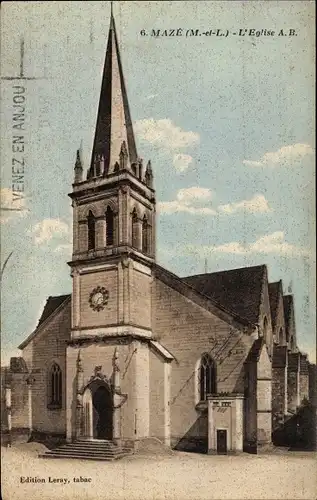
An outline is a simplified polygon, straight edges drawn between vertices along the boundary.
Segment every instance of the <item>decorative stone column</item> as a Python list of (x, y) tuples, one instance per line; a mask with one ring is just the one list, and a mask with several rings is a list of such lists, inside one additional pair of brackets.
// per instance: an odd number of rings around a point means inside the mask
[(130, 271), (129, 269), (130, 265), (130, 261), (127, 257), (122, 260), (123, 282), (123, 320), (124, 324), (128, 324), (130, 320)]
[(80, 350), (79, 349), (77, 360), (77, 368), (76, 379), (77, 383), (76, 392), (76, 424), (75, 435), (77, 439), (82, 435), (83, 407), (83, 397), (82, 393), (83, 385), (83, 375), (84, 377), (83, 371), (82, 362), (80, 354)]
[(154, 204), (154, 208), (151, 214), (151, 244), (150, 242), (151, 248), (151, 257), (155, 258), (156, 254), (156, 209)]
[(80, 277), (79, 272), (75, 267), (72, 271), (71, 275), (73, 282), (73, 292), (71, 300), (72, 302), (72, 327), (75, 328), (79, 327), (80, 321)]
[(120, 429), (120, 406), (117, 404), (121, 402), (118, 401), (118, 397), (121, 393), (120, 374), (118, 348), (116, 347), (114, 352), (113, 359), (113, 401), (113, 440), (118, 446), (120, 443), (121, 434)]
[(113, 442), (119, 446), (121, 446), (122, 442), (121, 429), (121, 407), (127, 399), (127, 394), (123, 394), (121, 391), (121, 380), (120, 375), (119, 360), (118, 349), (116, 346), (112, 360), (113, 368), (112, 388), (113, 394)]
[(143, 224), (143, 220), (138, 218), (136, 222), (135, 221), (136, 231), (136, 246), (138, 250), (142, 251), (142, 238)]

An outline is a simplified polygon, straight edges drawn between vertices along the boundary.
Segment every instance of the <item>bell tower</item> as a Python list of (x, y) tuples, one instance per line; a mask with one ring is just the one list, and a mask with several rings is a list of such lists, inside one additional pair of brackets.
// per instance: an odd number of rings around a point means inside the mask
[(155, 259), (155, 192), (153, 188), (153, 174), (150, 160), (145, 166), (137, 153), (113, 14), (111, 13), (110, 23), (91, 160), (87, 170), (84, 167), (80, 151), (78, 149), (75, 164), (73, 189), (70, 194), (73, 210), (73, 248), (72, 259), (69, 263), (73, 280), (72, 307), (72, 337), (103, 336), (118, 334), (131, 335), (151, 336), (151, 299), (152, 265)]

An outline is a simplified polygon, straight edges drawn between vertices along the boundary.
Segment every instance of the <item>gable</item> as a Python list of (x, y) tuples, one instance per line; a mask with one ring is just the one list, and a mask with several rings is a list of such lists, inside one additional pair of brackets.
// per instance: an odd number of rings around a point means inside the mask
[(295, 321), (294, 304), (292, 295), (283, 295), (283, 300), (285, 324), (286, 336), (286, 340), (290, 347), (296, 348), (296, 330)]
[(258, 380), (268, 380), (272, 378), (272, 368), (271, 361), (269, 356), (268, 351), (265, 345), (264, 344), (260, 352), (257, 368), (257, 376)]
[(268, 348), (269, 355), (272, 356), (273, 352), (273, 337), (272, 326), (270, 305), (269, 292), (268, 282), (267, 275), (267, 271), (266, 266), (263, 273), (262, 282), (261, 297), (260, 301), (259, 316), (258, 322), (260, 327), (260, 332), (264, 337), (266, 344)]
[(271, 378), (271, 363), (266, 344), (263, 338), (257, 338), (253, 343), (251, 347), (248, 355), (245, 362), (247, 364), (256, 364), (257, 368), (257, 378), (262, 378), (264, 379)]
[[(285, 325), (284, 313), (283, 300), (283, 294), (282, 279), (278, 282), (274, 283), (269, 283), (269, 293), (271, 313), (271, 317), (273, 333), (275, 337), (275, 341), (280, 344), (285, 344), (286, 340)], [(281, 328), (283, 333), (282, 335), (280, 334)]]
[[(71, 295), (61, 295), (63, 296), (51, 297), (48, 298), (37, 326), (35, 330), (19, 345), (18, 349), (24, 349), (28, 346), (31, 341), (35, 339), (38, 335), (53, 319), (58, 313), (63, 311), (67, 306), (70, 305)], [(70, 321), (70, 307), (69, 308), (69, 323)]]
[(37, 328), (47, 319), (48, 319), (55, 310), (66, 300), (72, 296), (69, 293), (68, 295), (54, 296), (49, 296), (45, 305), (41, 316), (38, 322)]

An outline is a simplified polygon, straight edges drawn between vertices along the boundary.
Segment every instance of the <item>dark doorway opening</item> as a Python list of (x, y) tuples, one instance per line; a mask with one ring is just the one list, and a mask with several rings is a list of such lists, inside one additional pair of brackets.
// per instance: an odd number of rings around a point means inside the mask
[(93, 416), (93, 437), (97, 439), (105, 439), (112, 440), (113, 434), (112, 424), (113, 414), (112, 396), (110, 391), (104, 386), (99, 386), (96, 390), (93, 395), (93, 399), (92, 400), (94, 409)]
[(227, 454), (227, 430), (217, 430), (217, 453), (220, 454)]

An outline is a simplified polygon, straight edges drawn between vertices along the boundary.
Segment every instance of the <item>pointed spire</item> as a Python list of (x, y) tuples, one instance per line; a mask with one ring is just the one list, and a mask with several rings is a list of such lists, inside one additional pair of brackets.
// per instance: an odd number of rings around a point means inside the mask
[(74, 183), (77, 183), (82, 181), (83, 179), (83, 171), (82, 152), (82, 141), (79, 150), (78, 148), (76, 154), (76, 158), (74, 170)]
[(151, 163), (151, 161), (149, 160), (146, 167), (145, 178), (145, 183), (151, 188), (153, 188), (153, 173)]
[(146, 171), (146, 173), (150, 174), (148, 175), (153, 175), (151, 163), (151, 160), (149, 160), (147, 164)]
[(113, 13), (111, 3), (111, 10), (110, 23), (106, 55), (102, 79), (101, 89), (92, 155), (90, 170), (88, 177), (94, 176), (95, 169), (94, 166), (97, 156), (103, 155), (105, 162), (105, 172), (113, 173), (114, 165), (118, 161), (122, 143), (125, 142), (127, 151), (127, 162), (130, 164), (137, 161), (137, 154), (134, 135), (122, 67)]

